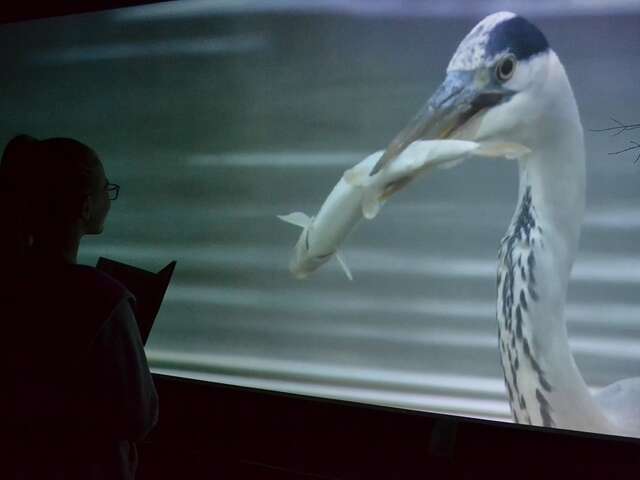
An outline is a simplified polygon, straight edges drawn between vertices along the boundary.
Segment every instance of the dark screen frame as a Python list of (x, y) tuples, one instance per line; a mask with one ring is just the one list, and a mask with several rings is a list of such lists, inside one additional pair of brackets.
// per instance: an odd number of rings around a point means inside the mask
[(66, 0), (40, 1), (28, 0), (26, 1), (14, 1), (6, 3), (0, 10), (0, 24), (18, 22), (69, 15), (101, 11), (147, 4), (154, 3), (161, 3), (167, 0), (81, 0)]

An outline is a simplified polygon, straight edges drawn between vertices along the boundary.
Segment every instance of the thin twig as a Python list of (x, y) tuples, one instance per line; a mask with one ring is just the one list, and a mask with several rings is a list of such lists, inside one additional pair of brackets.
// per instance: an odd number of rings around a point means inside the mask
[[(610, 152), (609, 155), (615, 155), (627, 152), (633, 150), (640, 149), (640, 143), (633, 141), (629, 142), (633, 145), (619, 151), (614, 152)], [(640, 152), (639, 152), (634, 161), (634, 165), (635, 164), (639, 161), (640, 161)]]
[(590, 131), (595, 132), (600, 132), (613, 131), (618, 130), (611, 136), (616, 136), (626, 131), (635, 129), (640, 128), (640, 123), (636, 124), (625, 124), (612, 117), (609, 118), (618, 125), (617, 126), (609, 127), (601, 129), (589, 129)]
[[(626, 124), (620, 121), (613, 117), (609, 117), (613, 122), (617, 124), (616, 126), (599, 129), (589, 129), (593, 132), (597, 132), (616, 131), (611, 136), (616, 136), (626, 131), (633, 130), (640, 128), (640, 123), (632, 124)], [(639, 143), (630, 139), (631, 146), (615, 152), (610, 152), (609, 155), (615, 155), (623, 153), (634, 150), (640, 150), (640, 142)], [(634, 161), (634, 164), (637, 164), (640, 160), (640, 151), (639, 152)]]

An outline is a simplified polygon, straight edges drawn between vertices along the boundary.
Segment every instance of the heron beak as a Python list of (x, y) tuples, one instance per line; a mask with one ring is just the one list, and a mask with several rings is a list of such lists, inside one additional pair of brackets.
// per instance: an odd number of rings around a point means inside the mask
[(410, 123), (391, 141), (383, 155), (369, 174), (373, 175), (397, 157), (413, 142), (419, 140), (429, 140), (455, 138), (469, 140), (473, 140), (474, 127), (486, 111), (510, 98), (515, 92), (508, 90), (493, 82), (485, 69), (475, 71), (450, 71), (443, 82)]

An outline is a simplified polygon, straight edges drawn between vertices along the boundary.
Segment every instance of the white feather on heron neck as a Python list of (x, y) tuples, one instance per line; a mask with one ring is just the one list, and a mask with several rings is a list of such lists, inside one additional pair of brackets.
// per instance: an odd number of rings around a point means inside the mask
[[(527, 132), (527, 138), (516, 139), (531, 148), (532, 153), (519, 161), (519, 199), (510, 230), (514, 227), (520, 213), (524, 196), (530, 194), (532, 209), (535, 213), (535, 222), (540, 227), (542, 244), (538, 243), (531, 247), (534, 254), (537, 300), (529, 302), (525, 317), (526, 333), (533, 356), (551, 387), (550, 391), (543, 394), (555, 427), (614, 433), (614, 428), (592, 397), (575, 363), (569, 347), (564, 311), (570, 274), (578, 246), (585, 205), (585, 156), (582, 127), (574, 96), (563, 66), (553, 51), (533, 59), (529, 68), (534, 70), (541, 66), (534, 63), (546, 62), (546, 77), (537, 88), (530, 91), (529, 98), (513, 98), (532, 107), (525, 110), (521, 122), (531, 122), (530, 128), (517, 128), (518, 132)], [(540, 382), (532, 363), (526, 361), (518, 374), (518, 381), (525, 392), (529, 410), (536, 401), (535, 388)], [(535, 423), (541, 424), (538, 416), (532, 414)], [(518, 135), (515, 130), (509, 133), (511, 138)]]
[(543, 115), (540, 120), (534, 120), (538, 127), (523, 129), (530, 132), (529, 146), (533, 153), (519, 161), (519, 198), (521, 198), (526, 188), (530, 187), (539, 222), (543, 229), (548, 252), (553, 258), (552, 272), (544, 278), (560, 282), (554, 290), (561, 298), (563, 306), (570, 273), (579, 243), (580, 232), (584, 214), (586, 189), (585, 156), (582, 125), (573, 93), (563, 67), (555, 54), (551, 51), (547, 57), (548, 64), (546, 82), (540, 86), (546, 92), (532, 92), (536, 97), (535, 102)]

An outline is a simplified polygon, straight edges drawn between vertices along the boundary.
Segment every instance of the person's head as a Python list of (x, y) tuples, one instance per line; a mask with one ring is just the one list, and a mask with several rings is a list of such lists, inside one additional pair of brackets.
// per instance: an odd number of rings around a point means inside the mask
[(9, 227), (28, 244), (50, 242), (60, 238), (72, 236), (80, 237), (85, 234), (98, 234), (102, 232), (110, 204), (105, 173), (97, 154), (88, 146), (69, 138), (52, 138), (41, 140), (25, 135), (20, 135), (13, 138), (5, 148), (0, 165), (0, 187), (3, 199), (4, 222), (11, 218)]

